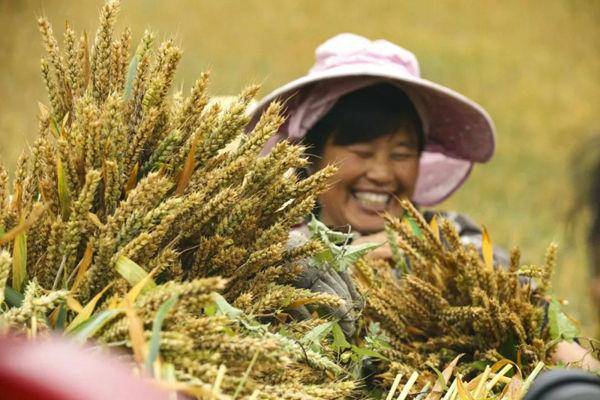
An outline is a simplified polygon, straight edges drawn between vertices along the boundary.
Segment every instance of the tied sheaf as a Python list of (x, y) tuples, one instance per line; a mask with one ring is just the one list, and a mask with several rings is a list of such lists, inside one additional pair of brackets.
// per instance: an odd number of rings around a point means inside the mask
[[(153, 35), (146, 32), (130, 63), (130, 31), (116, 36), (113, 27), (120, 3), (111, 1), (102, 8), (99, 27), (90, 50), (85, 33), (78, 40), (70, 26), (65, 31), (62, 53), (48, 21), (40, 19), (39, 26), (48, 56), (42, 62), (42, 74), (49, 92), (50, 109), (41, 105), (39, 135), (31, 149), (20, 158), (10, 196), (7, 175), (2, 169), (0, 184), (0, 209), (2, 277), (14, 291), (24, 293), (21, 306), (8, 309), (2, 317), (4, 329), (42, 333), (61, 321), (53, 312), (63, 308), (66, 330), (79, 313), (73, 304), (87, 305), (97, 301), (96, 314), (115, 309), (131, 291), (133, 273), (152, 274), (155, 287), (136, 296), (132, 304), (148, 338), (159, 306), (176, 294), (178, 300), (161, 325), (160, 360), (174, 366), (176, 378), (196, 388), (210, 390), (221, 365), (228, 366), (220, 390), (234, 393), (254, 355), (258, 356), (240, 394), (247, 394), (259, 389), (262, 397), (279, 398), (305, 396), (336, 398), (352, 393), (356, 382), (337, 380), (343, 369), (322, 355), (305, 348), (295, 340), (278, 334), (276, 323), (249, 327), (232, 318), (204, 310), (215, 302), (216, 291), (246, 312), (268, 317), (293, 304), (340, 304), (340, 297), (291, 287), (303, 267), (297, 262), (322, 249), (318, 242), (311, 241), (299, 248), (287, 249), (288, 231), (309, 211), (335, 169), (328, 168), (304, 181), (284, 172), (307, 164), (301, 147), (282, 143), (267, 157), (258, 156), (266, 140), (274, 134), (281, 122), (277, 103), (266, 112), (253, 132), (230, 152), (223, 149), (241, 136), (247, 122), (246, 109), (258, 87), (249, 87), (226, 109), (207, 96), (208, 74), (202, 74), (185, 99), (179, 92), (171, 98), (168, 94), (181, 52), (169, 39), (155, 49)], [(102, 343), (123, 343), (122, 347), (131, 347), (127, 314), (122, 311), (96, 329), (91, 336)], [(299, 338), (323, 319), (290, 323), (287, 329)], [(99, 301), (95, 296), (105, 290)]]
[[(548, 248), (543, 266), (521, 266), (519, 249), (512, 250), (509, 266), (494, 267), (490, 256), (487, 262), (474, 246), (464, 246), (450, 220), (434, 220), (431, 227), (409, 201), (403, 200), (402, 204), (413, 223), (406, 223), (396, 218), (388, 218), (387, 225), (390, 234), (397, 235), (391, 242), (399, 244), (393, 253), (403, 255), (395, 260), (396, 266), (386, 262), (361, 260), (356, 265), (356, 281), (361, 292), (366, 295), (365, 319), (380, 322), (382, 332), (392, 345), (381, 350), (389, 359), (377, 377), (390, 385), (398, 373), (408, 376), (410, 372), (428, 366), (433, 368), (427, 373), (421, 373), (420, 380), (435, 380), (435, 370), (440, 369), (462, 354), (458, 369), (465, 377), (481, 368), (481, 362), (491, 365), (507, 359), (517, 360), (521, 371), (528, 373), (534, 370), (539, 362), (549, 362), (548, 343), (551, 339), (550, 327), (544, 323), (544, 307), (548, 297), (551, 275), (556, 263), (556, 244)], [(408, 262), (411, 271), (404, 270), (397, 279), (399, 265)], [(532, 278), (536, 278), (537, 288), (533, 284)]]
[[(550, 248), (544, 268), (531, 270), (542, 279), (537, 290), (519, 284), (519, 257), (516, 251), (507, 270), (488, 267), (475, 250), (463, 247), (451, 225), (442, 220), (439, 230), (430, 228), (408, 201), (402, 204), (418, 227), (418, 233), (397, 218), (388, 220), (388, 231), (396, 235), (395, 262), (400, 265), (407, 256), (411, 268), (398, 274), (390, 264), (362, 259), (352, 268), (357, 286), (367, 302), (354, 337), (345, 339), (334, 316), (319, 311), (341, 307), (345, 300), (335, 295), (294, 287), (311, 257), (327, 251), (327, 245), (316, 236), (296, 247), (288, 246), (288, 232), (314, 208), (316, 196), (325, 190), (336, 169), (331, 165), (302, 180), (287, 171), (308, 165), (302, 148), (282, 141), (266, 156), (260, 156), (261, 149), (282, 123), (279, 103), (271, 105), (249, 136), (243, 133), (248, 120), (245, 112), (258, 87), (248, 87), (228, 107), (210, 100), (207, 91), (209, 74), (202, 74), (186, 96), (169, 93), (181, 52), (170, 39), (155, 47), (152, 33), (146, 32), (132, 58), (130, 54), (131, 32), (114, 33), (119, 1), (108, 1), (101, 10), (99, 27), (91, 47), (86, 34), (79, 36), (67, 25), (62, 52), (48, 22), (40, 18), (39, 26), (47, 54), (41, 65), (51, 107), (40, 105), (39, 136), (19, 161), (10, 191), (6, 171), (0, 167), (0, 282), (3, 288), (2, 330), (34, 337), (62, 328), (69, 336), (129, 349), (132, 365), (149, 364), (159, 380), (167, 373), (196, 396), (228, 399), (234, 397), (333, 399), (387, 392), (395, 380), (408, 384), (410, 371), (420, 371), (419, 380), (425, 386), (436, 379), (433, 369), (442, 369), (461, 353), (467, 354), (459, 369), (464, 377), (474, 374), (476, 361), (494, 363), (517, 354), (521, 369), (527, 373), (546, 358), (547, 329), (542, 329), (543, 313), (538, 303), (545, 297), (555, 257), (555, 247)], [(312, 314), (305, 320), (292, 319), (293, 310), (307, 305)], [(365, 380), (365, 365), (370, 360), (377, 360), (371, 376)]]

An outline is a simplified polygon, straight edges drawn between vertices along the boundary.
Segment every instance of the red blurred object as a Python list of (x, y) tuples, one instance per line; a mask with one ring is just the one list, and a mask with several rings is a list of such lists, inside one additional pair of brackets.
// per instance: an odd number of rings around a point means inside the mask
[(21, 400), (98, 400), (121, 399), (168, 400), (168, 392), (157, 387), (150, 381), (134, 376), (130, 368), (105, 352), (92, 349), (58, 338), (54, 338), (31, 341), (9, 337), (0, 338), (0, 399)]

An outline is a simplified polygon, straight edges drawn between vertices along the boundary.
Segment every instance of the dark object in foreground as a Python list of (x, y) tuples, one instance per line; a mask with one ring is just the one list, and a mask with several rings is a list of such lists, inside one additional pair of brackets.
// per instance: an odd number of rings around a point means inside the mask
[(533, 383), (524, 400), (595, 400), (600, 399), (600, 379), (597, 375), (578, 370), (557, 369), (549, 371), (539, 376)]

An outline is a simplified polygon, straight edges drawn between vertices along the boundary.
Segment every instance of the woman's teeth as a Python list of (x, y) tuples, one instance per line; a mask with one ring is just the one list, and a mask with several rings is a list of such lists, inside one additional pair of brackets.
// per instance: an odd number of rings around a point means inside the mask
[(370, 192), (354, 192), (355, 198), (361, 203), (366, 206), (385, 206), (390, 201), (391, 196), (387, 194)]

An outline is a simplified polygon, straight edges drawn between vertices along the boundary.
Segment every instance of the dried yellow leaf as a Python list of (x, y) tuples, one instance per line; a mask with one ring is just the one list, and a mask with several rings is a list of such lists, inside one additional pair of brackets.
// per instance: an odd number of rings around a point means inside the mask
[(105, 292), (112, 286), (114, 282), (109, 284), (92, 298), (89, 303), (84, 306), (82, 310), (73, 320), (66, 329), (66, 332), (70, 332), (81, 323), (88, 319), (92, 314), (94, 310), (97, 303)]
[(66, 303), (69, 308), (79, 314), (83, 312), (83, 307), (76, 299), (71, 296), (67, 296), (66, 299)]
[(71, 288), (71, 292), (76, 292), (76, 291), (83, 280), (88, 269), (91, 264), (92, 260), (93, 252), (93, 247), (91, 243), (88, 243), (82, 259), (77, 267), (77, 274), (74, 282)]
[(42, 214), (48, 207), (40, 204), (36, 204), (28, 216), (25, 220), (21, 220), (19, 224), (8, 231), (4, 235), (0, 236), (0, 246), (10, 242), (16, 238), (20, 234), (25, 231), (34, 223), (35, 223)]
[(124, 189), (124, 192), (127, 193), (136, 186), (137, 182), (137, 177), (139, 169), (139, 162), (137, 162), (134, 166), (131, 172), (127, 182)]
[(458, 398), (461, 400), (475, 400), (474, 398), (466, 388), (465, 385), (460, 377), (458, 377), (456, 383), (457, 381), (457, 388)]
[(144, 336), (144, 329), (143, 324), (137, 313), (130, 302), (125, 298), (125, 308), (126, 316), (129, 322), (128, 327), (131, 344), (134, 354), (134, 358), (138, 365), (143, 365), (146, 357), (146, 342)]
[(438, 216), (434, 215), (430, 222), (430, 228), (434, 236), (437, 240), (440, 240), (439, 225), (437, 221), (437, 217)]
[(487, 270), (493, 270), (493, 246), (488, 233), (487, 229), (483, 226), (482, 247), (482, 253), (485, 265)]
[(12, 288), (20, 292), (24, 283), (27, 279), (27, 271), (26, 267), (27, 263), (27, 236), (25, 232), (22, 232), (16, 236), (13, 246), (13, 254), (12, 283)]
[(195, 159), (196, 149), (198, 137), (196, 137), (192, 143), (187, 157), (183, 168), (179, 177), (177, 186), (176, 190), (176, 194), (179, 195), (183, 194), (189, 183), (193, 172), (195, 167)]

